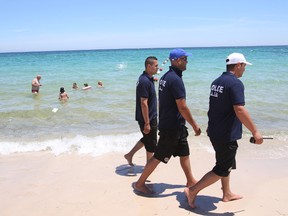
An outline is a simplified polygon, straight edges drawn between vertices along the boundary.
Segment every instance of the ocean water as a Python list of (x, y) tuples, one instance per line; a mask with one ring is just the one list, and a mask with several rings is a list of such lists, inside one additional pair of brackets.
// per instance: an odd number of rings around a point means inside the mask
[[(108, 152), (124, 152), (130, 149), (140, 137), (139, 129), (135, 118), (135, 87), (137, 79), (144, 69), (144, 61), (146, 57), (151, 55), (156, 56), (163, 71), (155, 77), (160, 78), (168, 68), (170, 64), (166, 61), (171, 49), (161, 49), (99, 50), (11, 53), (0, 53), (0, 132), (0, 154), (5, 155), (21, 152), (50, 151), (54, 154), (76, 152), (80, 154), (102, 155)], [(187, 70), (183, 74), (187, 95), (187, 103), (194, 117), (204, 132), (207, 126), (207, 115), (210, 83), (225, 70), (225, 59), (231, 52), (242, 52), (253, 65), (246, 67), (246, 71), (241, 79), (245, 86), (246, 107), (263, 135), (273, 136), (274, 140), (268, 145), (262, 145), (261, 154), (265, 157), (279, 158), (288, 156), (288, 90), (288, 46), (261, 46), (253, 47), (184, 48), (193, 54), (188, 60)], [(42, 74), (40, 94), (36, 95), (31, 94), (31, 81), (38, 74)], [(64, 87), (70, 98), (67, 103), (58, 102), (59, 87)], [(80, 90), (85, 82), (93, 87), (87, 91)], [(250, 133), (244, 129), (243, 139), (249, 140)], [(97, 88), (97, 80), (102, 80), (105, 88)], [(80, 89), (72, 90), (72, 82), (77, 82)], [(206, 148), (203, 144), (197, 144), (201, 147)], [(59, 110), (53, 113), (54, 108)], [(206, 136), (203, 132), (202, 136)], [(249, 147), (245, 147), (250, 151)]]

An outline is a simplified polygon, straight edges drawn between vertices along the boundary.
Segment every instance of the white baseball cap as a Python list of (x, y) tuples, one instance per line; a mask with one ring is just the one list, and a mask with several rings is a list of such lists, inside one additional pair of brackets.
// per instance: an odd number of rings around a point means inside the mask
[(239, 53), (233, 53), (229, 55), (226, 59), (226, 65), (228, 65), (240, 63), (244, 63), (248, 65), (252, 65), (251, 63), (247, 62), (243, 54)]

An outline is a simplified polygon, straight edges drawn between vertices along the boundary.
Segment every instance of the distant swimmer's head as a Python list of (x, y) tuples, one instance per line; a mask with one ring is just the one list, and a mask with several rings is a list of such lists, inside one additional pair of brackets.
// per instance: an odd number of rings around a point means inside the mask
[(60, 93), (64, 93), (65, 91), (64, 87), (61, 87), (60, 89)]
[(37, 75), (36, 77), (39, 81), (41, 79), (41, 75)]
[(73, 89), (77, 89), (78, 87), (77, 83), (75, 81), (72, 86)]
[(87, 87), (88, 87), (88, 83), (84, 83), (84, 86)]
[(103, 87), (103, 82), (102, 81), (98, 81), (97, 85), (98, 83), (98, 87)]

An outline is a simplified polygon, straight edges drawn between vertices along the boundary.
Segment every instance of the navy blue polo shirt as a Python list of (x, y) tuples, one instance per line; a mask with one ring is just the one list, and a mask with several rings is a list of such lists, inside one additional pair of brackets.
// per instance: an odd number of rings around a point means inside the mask
[(224, 72), (222, 75), (212, 82), (211, 87), (209, 104), (208, 119), (208, 135), (212, 141), (217, 142), (230, 142), (238, 140), (242, 137), (242, 124), (234, 112), (233, 105), (245, 105), (244, 86), (242, 82), (233, 74), (229, 72)]
[(142, 113), (141, 102), (141, 97), (144, 98), (148, 98), (149, 117), (150, 121), (156, 118), (157, 118), (157, 100), (155, 88), (154, 81), (153, 77), (151, 77), (144, 71), (139, 77), (139, 78), (136, 85), (136, 106), (135, 119), (140, 123), (145, 123), (144, 120)]
[(177, 107), (176, 101), (177, 99), (186, 98), (186, 93), (184, 84), (182, 78), (182, 71), (174, 67), (170, 67), (169, 71), (164, 74), (161, 78), (159, 82), (159, 130), (163, 129), (172, 130), (176, 129), (180, 126), (185, 124), (185, 120), (180, 113)]

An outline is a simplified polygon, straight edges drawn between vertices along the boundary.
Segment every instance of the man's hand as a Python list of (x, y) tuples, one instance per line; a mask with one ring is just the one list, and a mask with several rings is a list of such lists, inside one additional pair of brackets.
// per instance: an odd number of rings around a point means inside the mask
[(143, 133), (145, 134), (149, 134), (151, 130), (150, 123), (145, 123)]
[(195, 136), (199, 136), (201, 133), (201, 128), (197, 126), (194, 128), (193, 127), (195, 134)]

